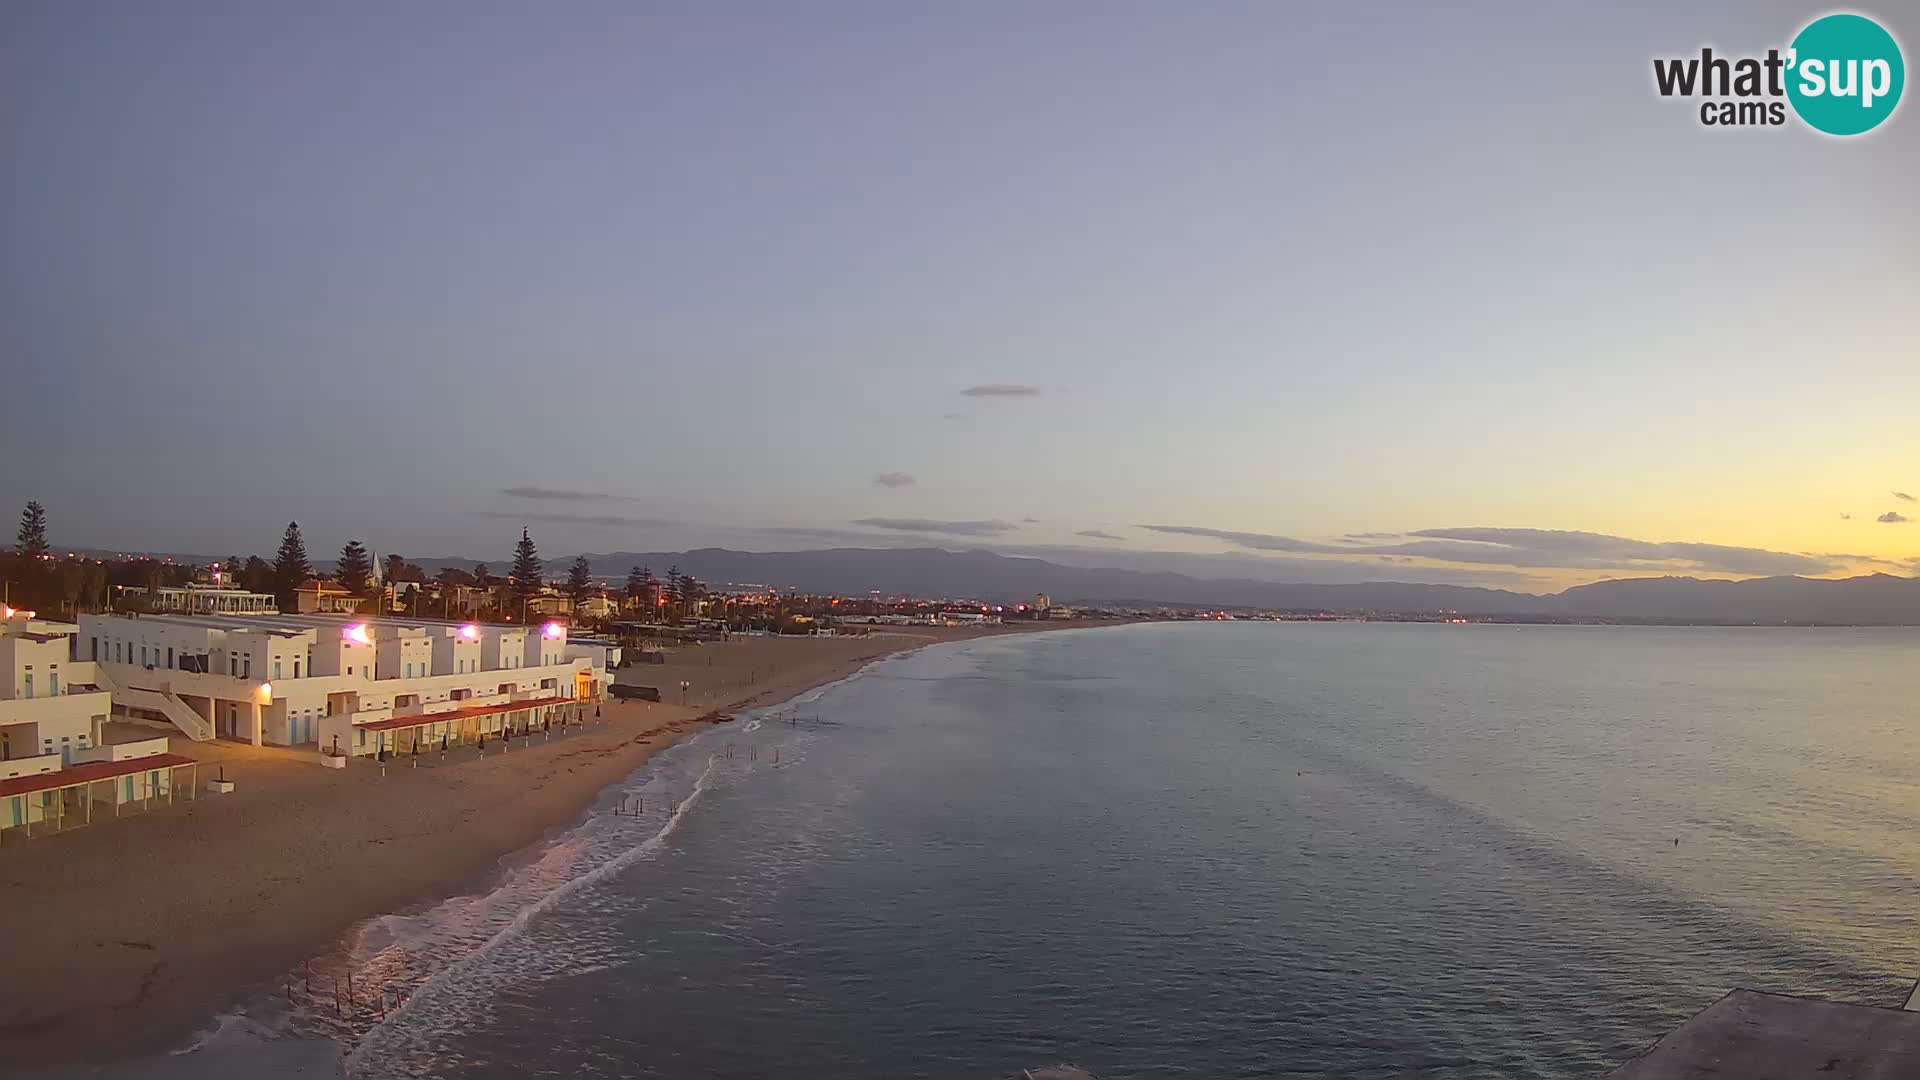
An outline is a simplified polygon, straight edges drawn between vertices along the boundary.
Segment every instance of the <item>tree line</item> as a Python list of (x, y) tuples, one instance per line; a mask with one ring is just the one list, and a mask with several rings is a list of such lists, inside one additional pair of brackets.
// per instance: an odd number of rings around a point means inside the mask
[[(48, 540), (46, 511), (39, 501), (29, 501), (22, 513), (13, 550), (0, 554), (0, 576), (4, 577), (7, 603), (14, 608), (61, 614), (146, 606), (137, 601), (113, 602), (116, 593), (127, 588), (154, 590), (194, 583), (209, 573), (217, 584), (274, 596), (280, 611), (298, 611), (298, 591), (323, 578), (313, 567), (298, 521), (289, 522), (272, 561), (257, 555), (231, 555), (214, 570), (150, 558), (98, 559), (71, 554), (56, 556)], [(476, 617), (512, 620), (523, 617), (531, 601), (545, 592), (544, 564), (528, 529), (523, 528), (505, 578), (495, 577), (484, 561), (467, 570), (449, 566), (432, 575), (397, 553), (383, 560), (382, 576), (389, 585), (414, 585), (405, 592), (408, 613), (419, 616)], [(675, 565), (662, 582), (644, 565), (631, 568), (620, 596), (633, 617), (676, 624), (693, 616), (710, 591)], [(368, 600), (378, 596), (372, 556), (363, 542), (355, 538), (342, 545), (330, 580), (354, 599)], [(561, 591), (577, 606), (605, 592), (596, 582), (590, 561), (583, 555), (571, 562)]]

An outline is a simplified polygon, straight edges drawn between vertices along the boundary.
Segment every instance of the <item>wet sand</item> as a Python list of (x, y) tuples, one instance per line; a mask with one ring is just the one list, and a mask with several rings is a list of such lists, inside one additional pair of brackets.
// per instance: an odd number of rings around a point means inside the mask
[[(702, 716), (775, 703), (849, 674), (875, 659), (937, 642), (1075, 625), (1053, 623), (977, 629), (891, 628), (864, 638), (747, 639), (672, 650), (668, 664), (638, 666), (621, 679), (661, 688), (663, 703), (606, 702), (601, 722), (579, 732), (480, 753), (470, 748), (387, 765), (355, 758), (344, 771), (322, 768), (313, 750), (171, 740), (173, 750), (202, 760), (200, 798), (102, 821), (57, 834), (26, 839), (10, 829), (0, 850), (0, 903), (10, 915), (0, 996), (0, 1058), (9, 1068), (109, 1060), (178, 1047), (215, 1011), (330, 947), (366, 918), (430, 904), (485, 875), (503, 858), (575, 820), (601, 790), (632, 772), (653, 753), (706, 723)], [(204, 782), (221, 770), (238, 785), (231, 795), (211, 795)], [(158, 731), (115, 724), (120, 738), (153, 737)], [(692, 683), (680, 705), (680, 680)]]

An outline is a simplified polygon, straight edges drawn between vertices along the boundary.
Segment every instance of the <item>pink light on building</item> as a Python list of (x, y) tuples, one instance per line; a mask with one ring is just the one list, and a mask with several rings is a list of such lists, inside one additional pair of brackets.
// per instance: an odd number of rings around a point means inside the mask
[(473, 624), (465, 624), (459, 629), (460, 636), (468, 640), (477, 640), (479, 636), (479, 631), (477, 626)]
[(344, 640), (360, 644), (371, 644), (371, 639), (367, 625), (363, 623), (348, 626), (343, 629), (342, 635)]
[(561, 637), (563, 633), (563, 628), (558, 622), (547, 622), (543, 628), (543, 633), (546, 638), (553, 639), (557, 639)]

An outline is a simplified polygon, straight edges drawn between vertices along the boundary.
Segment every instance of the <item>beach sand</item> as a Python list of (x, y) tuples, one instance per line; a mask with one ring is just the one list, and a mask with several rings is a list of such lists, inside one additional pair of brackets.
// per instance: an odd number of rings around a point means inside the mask
[[(943, 641), (1075, 625), (1050, 623), (975, 629), (891, 628), (864, 638), (751, 638), (672, 650), (668, 664), (638, 666), (622, 680), (660, 687), (663, 703), (606, 702), (604, 722), (574, 734), (480, 755), (470, 747), (419, 768), (355, 758), (344, 771), (321, 768), (314, 750), (171, 739), (172, 750), (202, 759), (200, 797), (102, 822), (98, 805), (92, 825), (29, 840), (10, 830), (0, 851), (0, 903), (8, 913), (0, 1003), (0, 1059), (13, 1067), (111, 1060), (178, 1047), (214, 1012), (334, 945), (355, 925), (375, 915), (418, 909), (476, 881), (509, 855), (576, 819), (597, 794), (684, 734), (702, 728), (706, 714), (772, 704), (847, 675), (879, 657)], [(204, 785), (221, 768), (238, 786), (232, 794), (211, 795)], [(153, 729), (115, 724), (121, 739), (158, 735)], [(691, 683), (685, 707), (679, 704), (682, 679)]]

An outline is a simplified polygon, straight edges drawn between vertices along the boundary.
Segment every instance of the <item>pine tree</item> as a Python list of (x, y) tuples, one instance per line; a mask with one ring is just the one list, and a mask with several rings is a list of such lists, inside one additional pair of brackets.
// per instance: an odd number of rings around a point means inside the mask
[(17, 553), (25, 559), (41, 559), (50, 552), (47, 536), (46, 516), (44, 508), (38, 501), (29, 501), (22, 512), (17, 538)]
[(639, 600), (646, 592), (646, 578), (641, 567), (633, 566), (626, 579), (625, 594), (630, 600)]
[(571, 564), (567, 581), (567, 592), (572, 601), (577, 605), (585, 601), (593, 592), (594, 586), (590, 561), (582, 554)]
[(335, 578), (353, 596), (365, 596), (371, 591), (372, 564), (366, 548), (357, 540), (351, 540), (342, 549), (339, 556)]
[(538, 555), (536, 546), (531, 540), (527, 530), (523, 527), (523, 536), (516, 546), (510, 577), (514, 595), (522, 600), (539, 593), (543, 585), (542, 573), (543, 565)]
[(403, 556), (396, 554), (390, 554), (386, 559), (385, 579), (390, 584), (401, 581), (406, 580), (408, 572), (407, 564)]
[(476, 588), (483, 590), (490, 590), (494, 582), (487, 563), (481, 562), (475, 564), (472, 571), (473, 583)]
[(274, 574), (273, 567), (259, 556), (249, 556), (238, 572), (241, 587), (249, 591), (260, 593), (272, 592), (274, 588)]
[(302, 535), (297, 522), (290, 522), (286, 529), (273, 566), (273, 580), (278, 604), (281, 610), (290, 612), (294, 610), (297, 590), (313, 577)]

